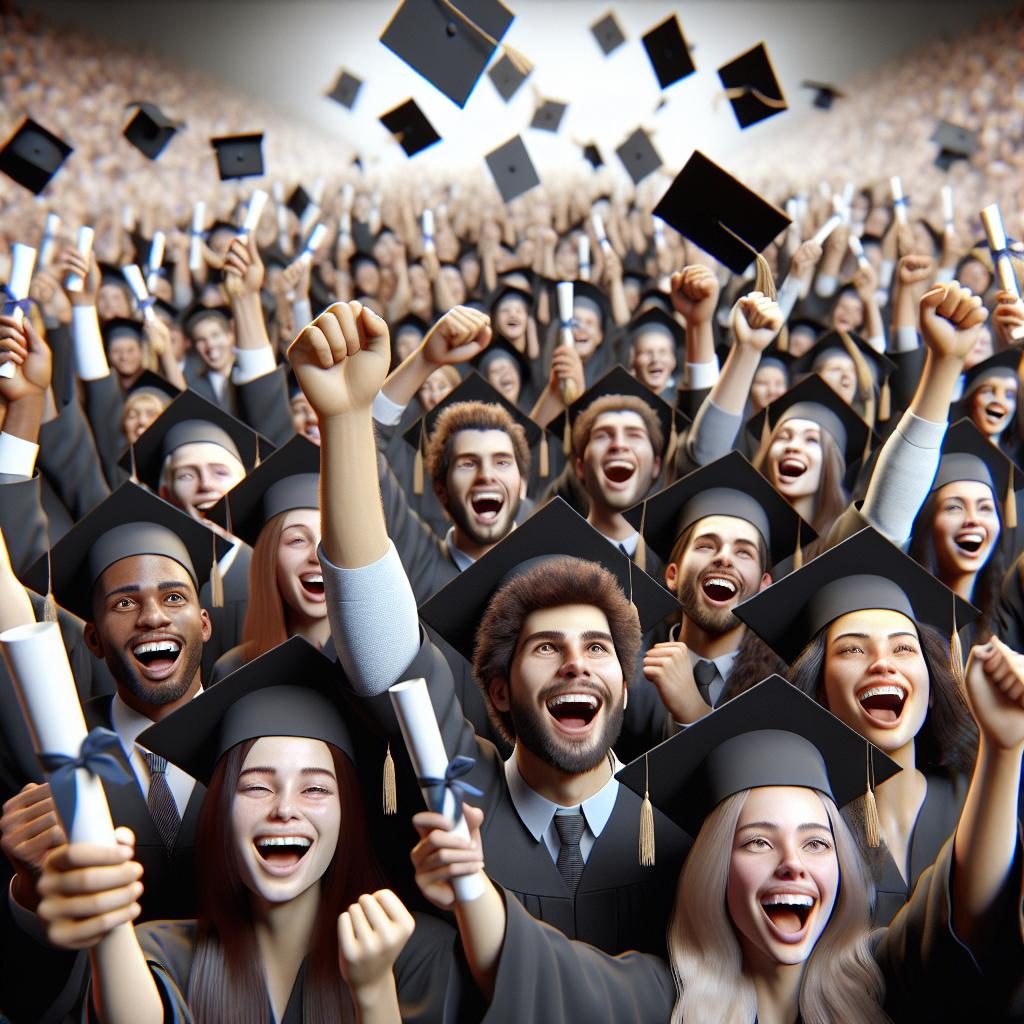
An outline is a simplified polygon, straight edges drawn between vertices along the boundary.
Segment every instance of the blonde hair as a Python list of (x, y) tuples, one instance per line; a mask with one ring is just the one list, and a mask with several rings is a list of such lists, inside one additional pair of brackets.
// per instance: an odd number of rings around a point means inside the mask
[[(668, 929), (669, 960), (677, 991), (671, 1024), (698, 1020), (737, 1024), (751, 1024), (758, 1014), (754, 985), (743, 971), (742, 952), (727, 910), (726, 897), (732, 849), (737, 824), (750, 789), (723, 800), (705, 820), (680, 874), (674, 910)], [(878, 1024), (889, 1020), (881, 1006), (885, 991), (883, 975), (871, 955), (869, 942), (871, 883), (853, 837), (831, 799), (820, 793), (833, 833), (841, 880), (832, 914), (805, 964), (799, 996), (799, 1013), (802, 1024), (829, 1024), (840, 1019), (846, 1024)]]

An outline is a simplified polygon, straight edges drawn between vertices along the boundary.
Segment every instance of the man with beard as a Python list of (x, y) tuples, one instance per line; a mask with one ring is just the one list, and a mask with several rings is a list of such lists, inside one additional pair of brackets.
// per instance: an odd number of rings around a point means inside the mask
[[(492, 744), (474, 734), (455, 693), (449, 665), (417, 625), (415, 599), (387, 530), (377, 486), (371, 404), (388, 366), (387, 324), (357, 303), (334, 305), (302, 331), (289, 350), (289, 360), (322, 425), (321, 461), (323, 538), (321, 555), (334, 643), (349, 684), (385, 733), (397, 741), (400, 734), (385, 690), (400, 679), (426, 677), (448, 756), (471, 756), (476, 762), (466, 780), (480, 788), (489, 823), (484, 839), (490, 871), (538, 917), (611, 953), (635, 949), (664, 953), (665, 914), (672, 901), (673, 877), (686, 847), (685, 836), (658, 814), (658, 866), (637, 864), (641, 803), (614, 780), (617, 763), (611, 748), (617, 736), (643, 628), (665, 615), (675, 602), (561, 502), (554, 502), (470, 565), (421, 609), (425, 621), (469, 660), (498, 726), (516, 745), (506, 763)], [(479, 472), (480, 457), (467, 460), (468, 476)], [(495, 454), (508, 436), (497, 431)], [(463, 343), (478, 329), (467, 323)], [(509, 451), (497, 461), (516, 461)]]

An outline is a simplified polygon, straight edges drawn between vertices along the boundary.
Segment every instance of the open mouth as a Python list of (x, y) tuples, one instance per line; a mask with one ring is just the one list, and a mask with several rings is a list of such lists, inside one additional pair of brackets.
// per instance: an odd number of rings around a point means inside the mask
[(545, 703), (549, 713), (563, 731), (572, 732), (581, 732), (586, 730), (593, 721), (601, 707), (601, 702), (596, 696), (586, 693), (564, 693), (551, 698)]
[(959, 550), (969, 555), (975, 555), (980, 551), (984, 544), (985, 540), (985, 536), (982, 532), (975, 530), (968, 530), (957, 534), (954, 538), (954, 543)]
[(996, 424), (1002, 421), (1007, 416), (1008, 411), (1005, 407), (998, 403), (989, 403), (984, 410), (984, 415), (990, 424)]
[(304, 428), (303, 435), (312, 442), (318, 445), (320, 444), (320, 432), (318, 426), (308, 426)]
[(166, 675), (173, 671), (182, 650), (182, 642), (169, 638), (139, 643), (132, 649), (132, 653), (135, 658), (143, 667), (147, 676), (158, 678)]
[(716, 603), (726, 603), (732, 600), (738, 592), (738, 588), (734, 581), (719, 575), (709, 575), (702, 580), (701, 587), (704, 594), (712, 601)]
[(471, 497), (470, 503), (475, 516), (484, 523), (492, 523), (496, 521), (504, 505), (503, 496), (497, 492), (481, 492)]
[(907, 697), (907, 691), (901, 686), (893, 684), (883, 684), (868, 688), (858, 695), (858, 700), (867, 717), (879, 725), (890, 726), (899, 722)]
[(637, 468), (631, 463), (617, 460), (607, 462), (602, 468), (606, 478), (613, 483), (619, 484), (626, 483), (634, 474)]
[(312, 840), (306, 836), (265, 836), (259, 837), (254, 841), (254, 845), (262, 861), (271, 866), (278, 869), (291, 869), (295, 867), (312, 846)]
[(786, 936), (798, 936), (805, 928), (809, 917), (814, 908), (816, 901), (811, 895), (793, 893), (776, 893), (761, 899), (761, 908), (776, 930)]
[(324, 590), (323, 576), (319, 573), (310, 573), (300, 577), (300, 582), (304, 590), (310, 594), (316, 596), (323, 596)]
[(802, 461), (795, 458), (788, 457), (782, 459), (779, 464), (779, 476), (788, 480), (797, 478), (803, 475), (807, 470), (807, 465)]

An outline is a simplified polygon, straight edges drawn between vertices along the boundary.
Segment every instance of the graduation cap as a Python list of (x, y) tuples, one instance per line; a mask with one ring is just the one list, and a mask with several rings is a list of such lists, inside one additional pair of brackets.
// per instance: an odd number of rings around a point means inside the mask
[(625, 42), (625, 36), (614, 13), (610, 11), (589, 27), (591, 32), (605, 56), (609, 55)]
[(125, 397), (138, 394), (153, 394), (168, 402), (181, 394), (181, 390), (164, 377), (148, 369), (143, 371), (133, 384), (127, 389)]
[(379, 39), (383, 44), (460, 107), (464, 107), (477, 82), (512, 22), (514, 15), (498, 0), (454, 0), (450, 3), (442, 3), (437, 0), (403, 0)]
[(557, 133), (563, 117), (567, 108), (567, 104), (552, 100), (544, 100), (535, 111), (530, 127), (535, 129)]
[(666, 562), (680, 536), (696, 522), (709, 516), (729, 516), (747, 521), (759, 531), (769, 553), (769, 566), (781, 561), (817, 536), (815, 532), (757, 470), (736, 450), (688, 474), (668, 487), (623, 513), (624, 517), (643, 534), (647, 544)]
[(897, 611), (916, 623), (925, 622), (947, 637), (979, 616), (979, 610), (957, 596), (919, 564), (871, 528), (865, 528), (733, 609), (733, 613), (790, 665), (820, 631), (841, 616), (856, 611), (879, 609)]
[(252, 176), (260, 176), (264, 174), (262, 148), (263, 134), (249, 134), (243, 135), (216, 137), (209, 139), (215, 149), (220, 180), (229, 180)]
[(488, 75), (502, 99), (507, 103), (526, 80), (530, 72), (522, 70), (506, 53), (489, 69)]
[(264, 527), (275, 515), (297, 509), (320, 509), (319, 490), (320, 448), (302, 436), (296, 435), (262, 462), (220, 499), (209, 511), (208, 518), (222, 526), (230, 533), (254, 547)]
[(691, 57), (689, 47), (684, 37), (676, 15), (672, 15), (642, 37), (642, 41), (661, 88), (665, 89), (693, 73), (696, 69)]
[(40, 593), (51, 591), (60, 605), (86, 621), (93, 621), (92, 598), (94, 585), (107, 568), (121, 559), (139, 555), (155, 555), (170, 558), (182, 565), (190, 575), (198, 591), (209, 575), (214, 535), (201, 523), (130, 480), (123, 484), (80, 520), (43, 556), (27, 572), (23, 582)]
[(440, 137), (413, 99), (409, 99), (383, 115), (379, 119), (405, 151), (406, 155), (410, 157), (440, 141)]
[(1014, 347), (995, 354), (976, 364), (965, 373), (962, 393), (959, 401), (963, 403), (976, 390), (988, 381), (995, 379), (1003, 379), (1019, 382), (1019, 370), (1022, 352)]
[(486, 155), (486, 161), (504, 202), (508, 203), (541, 183), (540, 179), (535, 169), (521, 136), (516, 136), (504, 144)]
[(706, 817), (726, 798), (747, 789), (771, 786), (793, 786), (813, 789), (828, 796), (841, 808), (899, 772), (900, 766), (863, 737), (780, 676), (774, 674), (619, 770), (616, 779), (651, 803), (692, 836), (698, 835)]
[(0, 150), (0, 171), (35, 194), (40, 194), (73, 150), (66, 142), (27, 116)]
[(327, 94), (328, 98), (348, 109), (353, 109), (357, 100), (363, 81), (345, 70), (341, 70), (333, 86)]
[[(209, 317), (215, 317), (221, 319), (225, 324), (230, 326), (233, 321), (233, 317), (230, 307), (224, 306), (206, 306), (199, 303), (195, 303), (182, 314), (182, 329), (185, 334), (190, 337), (195, 326), (198, 322)], [(233, 234), (236, 229), (228, 225)]]
[(530, 366), (524, 355), (504, 338), (495, 335), (484, 351), (474, 358), (471, 362), (481, 374), (485, 374), (490, 364), (503, 359), (512, 362), (516, 367), (521, 382), (529, 381), (530, 377)]
[(801, 87), (815, 91), (813, 104), (817, 109), (830, 110), (836, 98), (845, 98), (845, 94), (840, 91), (833, 85), (819, 82), (805, 80), (801, 83)]
[(144, 334), (142, 325), (137, 321), (129, 318), (117, 317), (104, 322), (101, 326), (102, 339), (106, 349), (116, 340), (127, 337), (137, 341), (140, 345), (144, 343)]
[(762, 198), (699, 151), (695, 151), (652, 212), (738, 275), (743, 275), (756, 255), (760, 253), (792, 222), (786, 214)]
[(150, 160), (157, 160), (170, 140), (183, 125), (169, 118), (154, 104), (147, 102), (140, 102), (134, 105), (137, 109), (124, 130), (124, 137)]
[(646, 333), (657, 332), (670, 337), (675, 347), (682, 350), (685, 346), (685, 330), (672, 315), (666, 312), (664, 308), (659, 305), (650, 305), (641, 311), (638, 303), (638, 313), (626, 326), (627, 336), (631, 341)]
[(424, 320), (415, 314), (409, 313), (404, 316), (391, 327), (391, 332), (392, 339), (396, 339), (402, 333), (412, 331), (417, 333), (420, 339), (425, 337), (431, 326)]
[(796, 332), (805, 331), (814, 335), (816, 342), (828, 329), (825, 324), (818, 320), (807, 317), (793, 317), (787, 324), (788, 335), (791, 336)]
[(818, 375), (812, 374), (791, 388), (784, 394), (747, 421), (746, 428), (756, 439), (765, 439), (783, 422), (790, 419), (806, 419), (815, 422), (832, 436), (844, 458), (845, 465), (848, 469), (868, 452), (875, 435), (866, 422)]
[(500, 304), (508, 297), (518, 298), (526, 304), (528, 310), (532, 310), (534, 305), (534, 297), (532, 293), (516, 285), (508, 283), (503, 283), (498, 285), (487, 299), (485, 304), (490, 316), (493, 318)]
[(300, 737), (322, 741), (341, 749), (351, 760), (355, 759), (351, 736), (344, 717), (343, 693), (338, 667), (301, 636), (294, 636), (238, 669), (139, 735), (138, 743), (166, 759), (205, 785), (209, 785), (219, 759), (238, 743), (267, 736)]
[(638, 184), (663, 165), (662, 161), (647, 132), (641, 128), (637, 128), (615, 151), (624, 165), (634, 184)]
[(604, 162), (600, 152), (596, 144), (592, 143), (588, 143), (583, 148), (583, 155), (594, 170), (604, 166)]
[(312, 198), (301, 184), (295, 187), (286, 201), (286, 206), (300, 221), (306, 210), (312, 202)]
[(763, 43), (759, 44), (718, 69), (718, 74), (740, 127), (744, 129), (788, 109), (768, 53)]
[(493, 596), (513, 573), (546, 557), (569, 557), (600, 564), (613, 573), (623, 591), (637, 609), (641, 630), (646, 630), (670, 614), (678, 612), (679, 604), (671, 594), (635, 565), (633, 561), (557, 496), (419, 607), (420, 617), (471, 662), (475, 648), (477, 628)]
[(130, 471), (134, 468), (136, 476), (154, 491), (158, 489), (165, 458), (182, 445), (192, 443), (211, 443), (221, 446), (249, 471), (259, 459), (273, 451), (273, 446), (244, 423), (191, 390), (186, 390), (176, 397), (140, 437), (120, 458), (119, 465)]
[(979, 150), (978, 133), (959, 125), (943, 120), (938, 123), (930, 141), (938, 143), (939, 151), (934, 162), (941, 170), (948, 170), (953, 163), (961, 159), (967, 160)]

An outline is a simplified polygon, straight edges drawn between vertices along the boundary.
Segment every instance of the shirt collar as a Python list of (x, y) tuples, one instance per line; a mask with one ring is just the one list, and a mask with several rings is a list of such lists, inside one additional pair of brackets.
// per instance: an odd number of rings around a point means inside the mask
[(739, 653), (738, 649), (713, 659), (705, 659), (692, 650), (688, 648), (688, 653), (692, 666), (701, 660), (709, 660), (714, 664), (720, 675), (723, 679), (727, 679), (737, 658)]
[(445, 539), (445, 542), (451, 558), (454, 563), (460, 572), (466, 570), (470, 565), (474, 564), (475, 560), (456, 546), (454, 539), (454, 525), (448, 529)]
[(639, 539), (639, 533), (635, 531), (630, 535), (622, 540), (612, 538), (602, 533), (606, 540), (617, 548), (624, 549), (626, 554), (631, 558), (635, 557)]
[[(111, 711), (111, 723), (120, 740), (126, 756), (130, 758), (135, 747), (138, 736), (146, 729), (153, 725), (154, 721), (127, 705), (117, 692), (112, 698)], [(201, 686), (196, 695), (202, 692)]]

